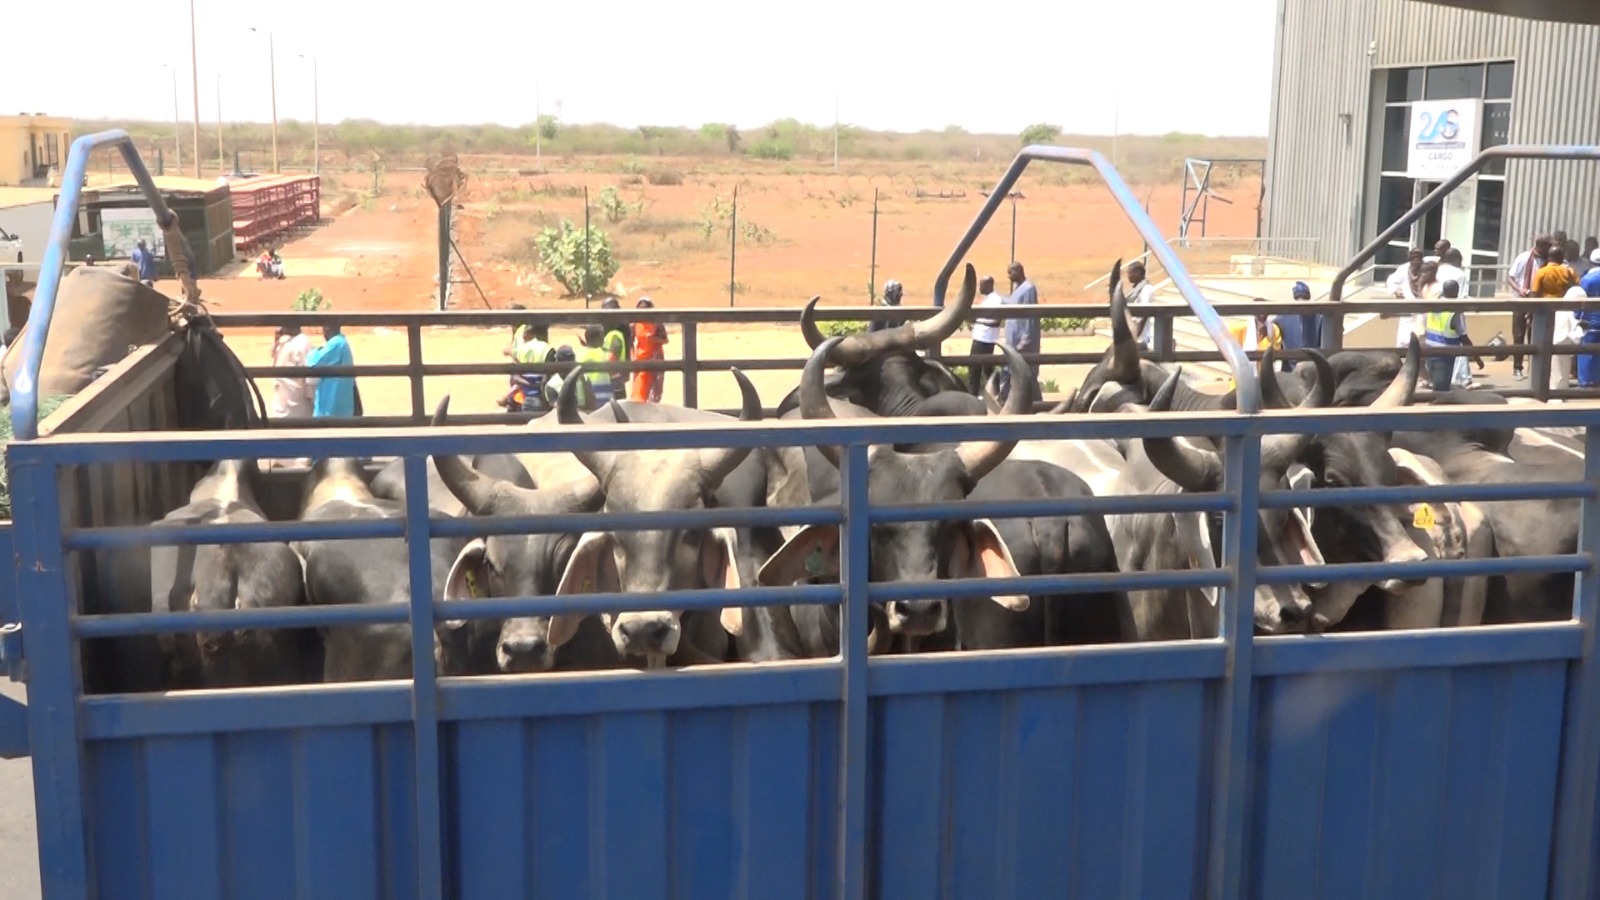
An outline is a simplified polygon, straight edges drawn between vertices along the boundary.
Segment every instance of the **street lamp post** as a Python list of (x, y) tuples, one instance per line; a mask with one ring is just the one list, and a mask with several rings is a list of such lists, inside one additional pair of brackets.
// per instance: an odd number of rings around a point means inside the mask
[(191, 48), (191, 60), (193, 115), (193, 139), (194, 177), (198, 180), (201, 176), (200, 149), (200, 113), (199, 82), (197, 59), (197, 43), (195, 23), (195, 7), (194, 0), (190, 0)]
[(174, 108), (174, 119), (175, 169), (181, 169), (182, 165), (181, 140), (181, 125), (179, 108), (177, 78), (177, 66), (170, 64), (164, 64), (163, 68), (168, 68), (171, 74), (173, 100)]
[(216, 80), (217, 84), (216, 97), (218, 141), (217, 140), (218, 154), (219, 176), (225, 176), (227, 172), (225, 160), (221, 95), (221, 84), (222, 78), (221, 74), (216, 74)]
[[(271, 88), (272, 136), (272, 148), (273, 170), (275, 174), (279, 173), (278, 137), (277, 132), (278, 121), (276, 111), (275, 68), (275, 60), (274, 37), (272, 31), (268, 30), (264, 32), (267, 36), (269, 41), (269, 76)], [(257, 33), (263, 33), (261, 29), (251, 25), (250, 30)]]
[(318, 64), (316, 54), (297, 54), (300, 59), (309, 59), (313, 66), (313, 105), (314, 127), (313, 131), (314, 143), (314, 151), (313, 170), (314, 174), (320, 174), (320, 120)]

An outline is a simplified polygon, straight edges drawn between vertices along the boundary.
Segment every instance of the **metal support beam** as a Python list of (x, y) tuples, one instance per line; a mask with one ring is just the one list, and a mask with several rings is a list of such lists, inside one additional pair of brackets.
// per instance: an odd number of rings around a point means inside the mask
[[(1363, 265), (1374, 258), (1383, 247), (1441, 204), (1450, 193), (1494, 160), (1576, 160), (1600, 161), (1600, 145), (1575, 145), (1509, 144), (1484, 149), (1458, 172), (1418, 201), (1413, 207), (1382, 231), (1355, 255), (1334, 277), (1328, 298), (1332, 302), (1342, 301), (1345, 284)], [(1323, 350), (1341, 350), (1343, 334), (1343, 314), (1334, 313), (1325, 320), (1323, 330)]]
[(1172, 283), (1221, 352), (1238, 388), (1238, 410), (1251, 415), (1262, 409), (1255, 369), (1218, 314), (1202, 294), (1175, 253), (1126, 183), (1102, 155), (1092, 150), (1031, 144), (1022, 150), (988, 196), (985, 203), (952, 252), (935, 280), (933, 306), (943, 307), (952, 276), (1032, 160), (1091, 166), (1099, 173), (1116, 200), (1168, 274)]

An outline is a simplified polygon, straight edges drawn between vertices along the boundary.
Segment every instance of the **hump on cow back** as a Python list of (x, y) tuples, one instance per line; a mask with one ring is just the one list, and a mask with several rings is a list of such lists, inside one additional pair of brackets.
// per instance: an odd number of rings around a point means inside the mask
[[(46, 340), (37, 386), (39, 396), (76, 394), (93, 380), (95, 370), (116, 364), (130, 354), (130, 349), (160, 340), (169, 332), (168, 297), (131, 278), (125, 277), (108, 268), (82, 266), (68, 272), (61, 281)], [(9, 392), (22, 368), (22, 353), (7, 353), (4, 364), (5, 402), (9, 402)], [(19, 334), (19, 340), (35, 325), (30, 321)]]

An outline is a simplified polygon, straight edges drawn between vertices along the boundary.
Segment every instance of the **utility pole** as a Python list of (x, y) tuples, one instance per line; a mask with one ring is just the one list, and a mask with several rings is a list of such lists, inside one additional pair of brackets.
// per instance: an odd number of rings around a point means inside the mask
[[(271, 88), (272, 137), (272, 150), (273, 170), (275, 174), (279, 173), (278, 132), (278, 120), (276, 110), (275, 72), (275, 48), (273, 32), (269, 30), (264, 32), (267, 36), (269, 41), (269, 76)], [(261, 29), (251, 26), (251, 32), (262, 33)]]
[(217, 143), (218, 153), (219, 177), (225, 175), (227, 170), (224, 149), (222, 108), (221, 99), (221, 74), (216, 74), (217, 85), (216, 96), (218, 142)]
[(177, 80), (177, 69), (175, 65), (169, 64), (163, 64), (164, 67), (169, 69), (171, 74), (174, 109), (174, 120), (175, 170), (181, 170), (182, 166), (181, 141), (181, 124), (179, 108)]
[(313, 170), (314, 174), (320, 174), (320, 121), (318, 59), (316, 55), (298, 54), (301, 59), (310, 59), (313, 66), (314, 146), (314, 155)]
[(833, 167), (836, 174), (839, 168), (839, 138), (840, 130), (839, 126), (840, 122), (839, 113), (839, 96), (836, 91), (835, 104), (834, 152)]
[(198, 90), (197, 41), (196, 34), (194, 0), (190, 0), (191, 48), (191, 62), (193, 105), (193, 140), (194, 178), (201, 178), (200, 155), (200, 103)]
[(541, 145), (542, 137), (542, 116), (540, 110), (540, 103), (539, 86), (536, 81), (535, 88), (535, 105), (536, 109), (535, 126), (536, 164), (536, 168), (542, 168), (542, 149)]

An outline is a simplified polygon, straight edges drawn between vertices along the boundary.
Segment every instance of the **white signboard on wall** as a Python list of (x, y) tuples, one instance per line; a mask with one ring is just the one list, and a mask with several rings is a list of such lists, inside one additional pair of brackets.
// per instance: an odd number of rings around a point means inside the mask
[(164, 256), (164, 237), (156, 222), (154, 211), (144, 207), (134, 208), (105, 208), (100, 211), (104, 247), (107, 259), (124, 259), (129, 258), (138, 241), (142, 238), (155, 255)]
[(1420, 101), (1411, 105), (1408, 135), (1407, 176), (1416, 180), (1442, 181), (1456, 174), (1478, 153), (1481, 139), (1481, 100), (1467, 98), (1458, 100)]

